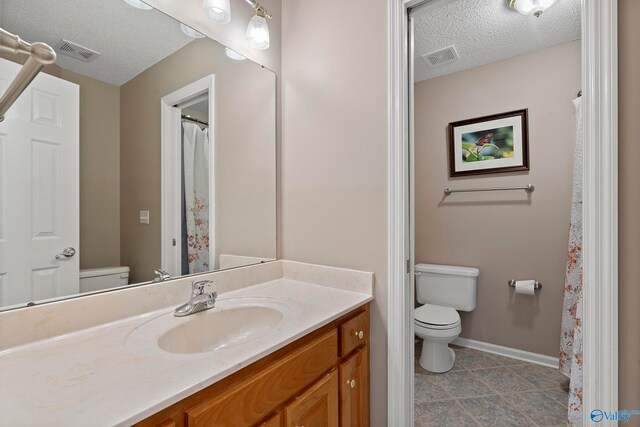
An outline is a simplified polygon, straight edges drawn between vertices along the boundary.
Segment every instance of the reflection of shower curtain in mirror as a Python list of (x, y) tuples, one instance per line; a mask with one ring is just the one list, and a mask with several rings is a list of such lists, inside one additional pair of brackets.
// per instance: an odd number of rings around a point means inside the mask
[(582, 425), (583, 368), (582, 351), (583, 346), (582, 327), (582, 269), (583, 265), (582, 256), (582, 183), (583, 179), (582, 108), (582, 99), (578, 98), (574, 100), (576, 115), (576, 135), (575, 144), (573, 189), (571, 213), (569, 242), (564, 293), (564, 304), (562, 316), (562, 323), (560, 353), (560, 368), (564, 375), (570, 378), (570, 385), (568, 407), (568, 426), (577, 426)]
[(184, 217), (186, 221), (186, 228), (183, 223), (183, 230), (186, 230), (186, 248), (189, 273), (196, 273), (210, 270), (209, 255), (209, 173), (209, 141), (207, 129), (203, 131), (197, 124), (184, 122), (183, 127), (183, 166), (184, 200)]

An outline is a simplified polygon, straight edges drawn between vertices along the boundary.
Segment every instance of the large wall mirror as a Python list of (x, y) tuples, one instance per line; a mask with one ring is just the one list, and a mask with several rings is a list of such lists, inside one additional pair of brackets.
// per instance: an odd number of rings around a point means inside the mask
[[(276, 258), (276, 74), (154, 9), (140, 10), (120, 0), (1, 0), (0, 5), (0, 27), (29, 42), (45, 42), (56, 49), (57, 63), (44, 69), (10, 109), (0, 127), (0, 310), (176, 277), (268, 261)], [(3, 53), (0, 59), (0, 89), (3, 93), (27, 57)]]

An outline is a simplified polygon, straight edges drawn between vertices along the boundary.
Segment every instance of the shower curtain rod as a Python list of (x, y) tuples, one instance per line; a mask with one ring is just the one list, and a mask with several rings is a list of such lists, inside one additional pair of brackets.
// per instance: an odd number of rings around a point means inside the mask
[(16, 54), (29, 54), (28, 58), (14, 79), (4, 93), (0, 101), (0, 122), (4, 120), (4, 116), (17, 99), (42, 69), (46, 65), (55, 63), (56, 57), (55, 51), (48, 45), (44, 43), (36, 43), (30, 44), (20, 39), (20, 37), (0, 28), (0, 51)]
[(181, 115), (182, 119), (185, 120), (190, 121), (195, 123), (204, 125), (208, 127), (209, 126), (208, 122), (202, 121), (189, 117), (185, 115)]

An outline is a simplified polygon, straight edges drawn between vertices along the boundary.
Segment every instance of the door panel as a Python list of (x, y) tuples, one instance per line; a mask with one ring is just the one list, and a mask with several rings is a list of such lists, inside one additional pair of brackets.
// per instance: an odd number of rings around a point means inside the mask
[[(78, 293), (79, 289), (79, 256), (55, 258), (67, 247), (79, 248), (79, 89), (77, 85), (41, 72), (17, 100), (0, 124), (0, 278), (0, 305), (13, 305)], [(20, 65), (0, 58), (0, 86), (6, 87), (20, 69)]]

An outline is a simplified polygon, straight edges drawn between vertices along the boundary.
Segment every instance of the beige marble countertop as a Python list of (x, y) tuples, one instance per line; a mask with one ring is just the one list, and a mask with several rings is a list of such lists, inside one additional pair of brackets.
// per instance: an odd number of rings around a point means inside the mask
[[(20, 426), (124, 426), (137, 422), (204, 388), (372, 300), (373, 278), (371, 274), (334, 269), (344, 275), (331, 284), (332, 268), (293, 263), (287, 265), (285, 260), (282, 277), (220, 293), (215, 309), (182, 318), (174, 318), (172, 306), (53, 337), (39, 340), (0, 351), (0, 411), (3, 425)], [(162, 351), (156, 343), (160, 335), (190, 317), (232, 308), (239, 303), (256, 304), (277, 308), (283, 315), (282, 321), (268, 333), (245, 342), (216, 351), (191, 354), (176, 354)], [(339, 286), (349, 282), (348, 273), (360, 274), (359, 286)], [(363, 286), (368, 276), (371, 282), (368, 286)], [(315, 277), (320, 284), (308, 283)]]

